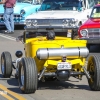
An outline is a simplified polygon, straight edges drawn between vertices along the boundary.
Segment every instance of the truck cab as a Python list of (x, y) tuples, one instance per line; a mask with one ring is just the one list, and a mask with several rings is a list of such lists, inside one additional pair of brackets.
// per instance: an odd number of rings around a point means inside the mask
[(79, 39), (83, 40), (87, 40), (87, 45), (89, 48), (90, 50), (90, 46), (93, 45), (100, 45), (100, 4), (98, 4), (94, 6), (89, 17), (88, 16), (88, 20), (82, 25), (80, 27), (78, 31)]

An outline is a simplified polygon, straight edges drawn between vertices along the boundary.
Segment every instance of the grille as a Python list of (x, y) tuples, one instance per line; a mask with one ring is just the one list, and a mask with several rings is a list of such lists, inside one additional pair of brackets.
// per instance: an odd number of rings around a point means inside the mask
[(15, 15), (14, 13), (14, 20), (21, 20), (22, 18), (22, 16), (18, 14), (19, 15)]
[(93, 29), (88, 29), (88, 36), (91, 37), (100, 37), (100, 28), (97, 28)]
[(38, 25), (44, 25), (53, 24), (51, 25), (58, 24), (62, 24), (63, 22), (63, 20), (61, 19), (38, 19), (40, 20), (36, 20), (38, 21)]
[[(14, 14), (14, 20), (16, 21), (17, 20), (21, 20), (22, 18), (22, 16), (18, 14)], [(3, 14), (1, 14), (0, 17), (0, 21), (4, 21)]]
[(3, 15), (0, 15), (0, 20), (3, 21)]

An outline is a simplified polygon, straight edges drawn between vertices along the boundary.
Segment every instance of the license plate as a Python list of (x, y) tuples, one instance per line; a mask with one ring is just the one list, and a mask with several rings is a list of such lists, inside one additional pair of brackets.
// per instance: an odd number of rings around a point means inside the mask
[(59, 62), (57, 66), (57, 70), (66, 70), (71, 69), (71, 64), (67, 62)]
[(73, 30), (68, 30), (67, 35), (67, 37), (71, 37), (72, 31)]

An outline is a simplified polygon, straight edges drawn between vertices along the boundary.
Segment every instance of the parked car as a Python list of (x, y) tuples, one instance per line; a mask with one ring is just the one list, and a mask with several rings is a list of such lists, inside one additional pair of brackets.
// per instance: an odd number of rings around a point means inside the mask
[(90, 0), (84, 0), (80, 1), (76, 0), (44, 0), (38, 12), (28, 16), (26, 19), (26, 25), (25, 29), (29, 28), (33, 31), (31, 32), (48, 32), (50, 30), (63, 34), (63, 32), (66, 36), (68, 28), (74, 29), (72, 30), (75, 32), (76, 32), (79, 26), (83, 24), (81, 23), (84, 23), (87, 19), (86, 15), (90, 13), (94, 4), (94, 0), (91, 0), (91, 3)]
[[(1, 71), (4, 78), (10, 78), (12, 74), (13, 68), (16, 69), (16, 73), (15, 76), (18, 80), (20, 90), (24, 93), (35, 93), (39, 86), (38, 85), (39, 81), (45, 82), (45, 81), (49, 80), (54, 81), (54, 80), (58, 82), (59, 81), (69, 81), (71, 76), (77, 79), (82, 80), (82, 76), (85, 75), (87, 78), (90, 89), (94, 91), (100, 91), (100, 72), (99, 63), (100, 59), (99, 55), (90, 55), (88, 58), (87, 65), (86, 63), (86, 59), (89, 54), (89, 51), (86, 46), (87, 41), (85, 40), (71, 40), (71, 38), (64, 37), (60, 36), (60, 37), (54, 35), (54, 33), (48, 33), (47, 36), (36, 36), (33, 34), (27, 33), (31, 31), (30, 30), (26, 30), (23, 32), (23, 36), (21, 42), (23, 42), (25, 47), (24, 48), (25, 51), (23, 52), (18, 50), (18, 51), (15, 52), (15, 54), (17, 58), (16, 60), (12, 60), (12, 56), (11, 56), (10, 52), (6, 51), (2, 52), (1, 57)], [(23, 57), (23, 53), (26, 55), (24, 56)]]
[(100, 4), (98, 4), (94, 6), (90, 15), (91, 16), (88, 16), (89, 19), (81, 26), (80, 27), (78, 31), (79, 39), (86, 40), (87, 40), (88, 44), (87, 46), (90, 47), (91, 45), (100, 44)]
[[(25, 20), (27, 16), (31, 14), (36, 12), (39, 7), (40, 9), (40, 4), (36, 4), (38, 3), (34, 0), (17, 0), (16, 4), (14, 8), (14, 19), (15, 25), (24, 25), (25, 24)], [(4, 20), (3, 16), (4, 10), (3, 4), (0, 4), (0, 25), (4, 25)]]

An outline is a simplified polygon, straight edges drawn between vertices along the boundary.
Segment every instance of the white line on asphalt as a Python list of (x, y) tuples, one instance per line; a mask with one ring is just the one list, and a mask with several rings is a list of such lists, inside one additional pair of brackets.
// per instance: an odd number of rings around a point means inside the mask
[(11, 40), (16, 41), (16, 38), (14, 37), (2, 34), (0, 34), (1, 37)]

